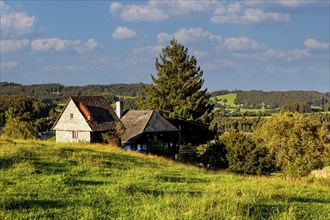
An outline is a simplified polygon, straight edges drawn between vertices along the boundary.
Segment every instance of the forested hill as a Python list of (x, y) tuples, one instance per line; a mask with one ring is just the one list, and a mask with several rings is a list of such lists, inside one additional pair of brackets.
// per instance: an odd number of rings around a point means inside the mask
[[(141, 84), (120, 84), (98, 85), (74, 86), (66, 86), (59, 84), (45, 84), (25, 85), (14, 83), (0, 82), (0, 95), (16, 95), (20, 94), (39, 99), (40, 100), (48, 99), (62, 103), (66, 101), (70, 96), (89, 95), (103, 95), (109, 100), (114, 100), (120, 98), (125, 99), (135, 97), (139, 94), (144, 96), (144, 93)], [(262, 103), (270, 108), (278, 108), (288, 103), (297, 102), (304, 102), (311, 105), (320, 106), (327, 103), (330, 99), (330, 93), (323, 93), (315, 91), (268, 91), (255, 90), (247, 91), (237, 90), (233, 91), (221, 90), (210, 93), (214, 96), (222, 95), (230, 93), (238, 94), (235, 100), (235, 104), (247, 106), (248, 105), (257, 106), (262, 104)]]
[(225, 95), (223, 94), (234, 93), (238, 95), (235, 100), (235, 104), (240, 105), (248, 106), (249, 105), (254, 106), (258, 106), (262, 104), (262, 103), (270, 108), (276, 108), (281, 107), (286, 104), (296, 102), (302, 102), (307, 103), (310, 105), (320, 106), (329, 102), (330, 98), (330, 93), (323, 93), (316, 91), (266, 91), (256, 90), (246, 91), (238, 90), (232, 91), (222, 90), (220, 91), (211, 92), (212, 96)]
[(66, 86), (59, 84), (47, 84), (25, 85), (18, 84), (16, 83), (0, 82), (0, 95), (16, 95), (20, 94), (32, 97), (39, 99), (49, 99), (54, 100), (60, 102), (65, 102), (70, 96), (91, 95), (101, 95), (105, 96), (109, 99), (114, 99), (117, 97), (135, 97), (139, 94), (143, 95), (144, 93), (142, 88), (140, 84), (121, 84), (99, 85), (73, 86)]

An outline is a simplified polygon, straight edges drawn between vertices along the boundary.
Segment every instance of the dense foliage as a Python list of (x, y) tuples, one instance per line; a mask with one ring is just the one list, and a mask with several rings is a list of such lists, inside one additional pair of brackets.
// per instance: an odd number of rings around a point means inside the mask
[(255, 133), (259, 144), (268, 148), (270, 155), (274, 160), (274, 163), (278, 170), (282, 171), (285, 175), (296, 177), (308, 175), (312, 169), (322, 168), (324, 160), (329, 156), (329, 145), (325, 143), (326, 139), (326, 132), (322, 127), (321, 123), (310, 118), (297, 113), (283, 113), (281, 114), (275, 115), (265, 121), (259, 129)]
[(0, 95), (0, 127), (5, 126), (7, 120), (15, 118), (21, 118), (24, 114), (24, 120), (32, 122), (37, 128), (33, 130), (38, 130), (42, 131), (49, 130), (51, 127), (53, 122), (58, 114), (58, 108), (56, 111), (56, 104), (49, 100), (40, 100), (23, 95)]
[(301, 102), (296, 102), (292, 103), (288, 103), (286, 104), (282, 107), (282, 111), (287, 112), (294, 112), (305, 113), (309, 113), (311, 112), (311, 108), (310, 107), (307, 103)]
[(29, 139), (33, 138), (36, 130), (36, 128), (31, 120), (31, 117), (29, 112), (22, 112), (20, 111), (16, 108), (9, 108), (6, 112), (5, 114), (6, 118), (6, 123), (1, 134), (7, 137), (18, 139)]
[(205, 122), (210, 122), (213, 108), (213, 105), (209, 104), (210, 95), (207, 91), (207, 89), (202, 90), (204, 82), (202, 78), (204, 72), (197, 65), (197, 61), (194, 56), (190, 57), (188, 54), (188, 49), (174, 40), (172, 40), (169, 45), (162, 49), (162, 53), (160, 55), (160, 59), (156, 58), (156, 65), (157, 77), (151, 75), (153, 84), (149, 85), (142, 85), (146, 95), (145, 97), (140, 96), (138, 103), (139, 106), (144, 109), (153, 109), (157, 111), (166, 118), (171, 119), (180, 119)]
[(225, 115), (219, 114), (215, 114), (215, 116), (210, 125), (211, 129), (216, 131), (217, 134), (220, 135), (232, 129), (234, 129), (241, 132), (254, 132), (261, 123), (262, 123), (263, 119), (260, 115), (255, 117), (244, 117), (246, 116), (240, 117), (226, 117)]
[(251, 105), (255, 107), (261, 107), (262, 103), (269, 108), (273, 109), (274, 108), (278, 108), (288, 103), (299, 102), (307, 103), (310, 105), (320, 106), (328, 102), (330, 98), (329, 97), (330, 93), (323, 93), (315, 91), (271, 91), (269, 92), (256, 90), (246, 91), (238, 90), (234, 92), (237, 93), (237, 97), (235, 101), (236, 104), (242, 104), (247, 106)]
[(268, 151), (268, 149), (261, 145), (257, 145), (252, 135), (246, 135), (233, 129), (221, 136), (221, 141), (226, 147), (227, 152), (226, 157), (228, 162), (228, 166), (229, 170), (239, 173), (250, 174), (255, 174), (260, 175), (263, 173), (270, 173), (272, 170), (272, 163)]

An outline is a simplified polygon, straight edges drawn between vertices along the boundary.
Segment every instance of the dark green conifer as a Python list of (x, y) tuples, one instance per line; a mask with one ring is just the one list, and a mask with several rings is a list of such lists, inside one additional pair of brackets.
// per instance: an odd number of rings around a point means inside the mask
[(142, 85), (146, 95), (145, 97), (139, 97), (138, 104), (141, 108), (148, 109), (153, 109), (157, 111), (166, 118), (171, 119), (180, 119), (198, 121), (206, 123), (210, 122), (213, 108), (213, 105), (209, 103), (210, 95), (207, 91), (207, 89), (202, 89), (204, 82), (202, 78), (203, 72), (197, 64), (196, 57), (187, 55), (189, 50), (175, 40), (171, 40), (170, 45), (163, 48), (159, 58), (156, 58), (156, 65), (157, 77), (151, 75), (153, 83), (150, 85)]

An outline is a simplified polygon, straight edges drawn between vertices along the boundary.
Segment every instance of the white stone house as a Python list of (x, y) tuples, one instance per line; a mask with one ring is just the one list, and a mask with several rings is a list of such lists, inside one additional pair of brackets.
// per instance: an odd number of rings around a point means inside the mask
[(112, 132), (115, 130), (116, 122), (123, 126), (122, 122), (104, 97), (100, 96), (80, 96), (78, 97), (70, 97), (66, 104), (61, 113), (55, 122), (52, 128), (56, 133), (56, 142), (88, 142), (86, 143), (95, 142), (100, 142), (102, 133), (108, 132)]

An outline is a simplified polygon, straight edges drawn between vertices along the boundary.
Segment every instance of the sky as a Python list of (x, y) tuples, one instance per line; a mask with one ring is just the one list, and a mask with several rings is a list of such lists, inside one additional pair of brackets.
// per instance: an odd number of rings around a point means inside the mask
[(76, 85), (127, 83), (152, 83), (151, 75), (157, 76), (155, 61), (165, 46), (169, 45), (171, 39), (175, 39), (186, 47), (190, 56), (196, 57), (198, 66), (203, 70), (204, 87), (209, 91), (226, 90), (263, 90), (267, 91), (310, 90), (329, 92), (330, 88), (329, 40), (330, 0), (324, 0), (244, 0), (240, 1), (228, 0), (201, 0), (197, 1), (179, 0), (123, 1), (96, 1), (80, 0), (64, 1), (28, 0), (20, 1), (12, 0), (4, 1), (0, 0), (1, 12), (0, 40), (1, 68), (0, 81), (20, 83), (26, 85), (48, 83), (59, 83), (67, 86)]

